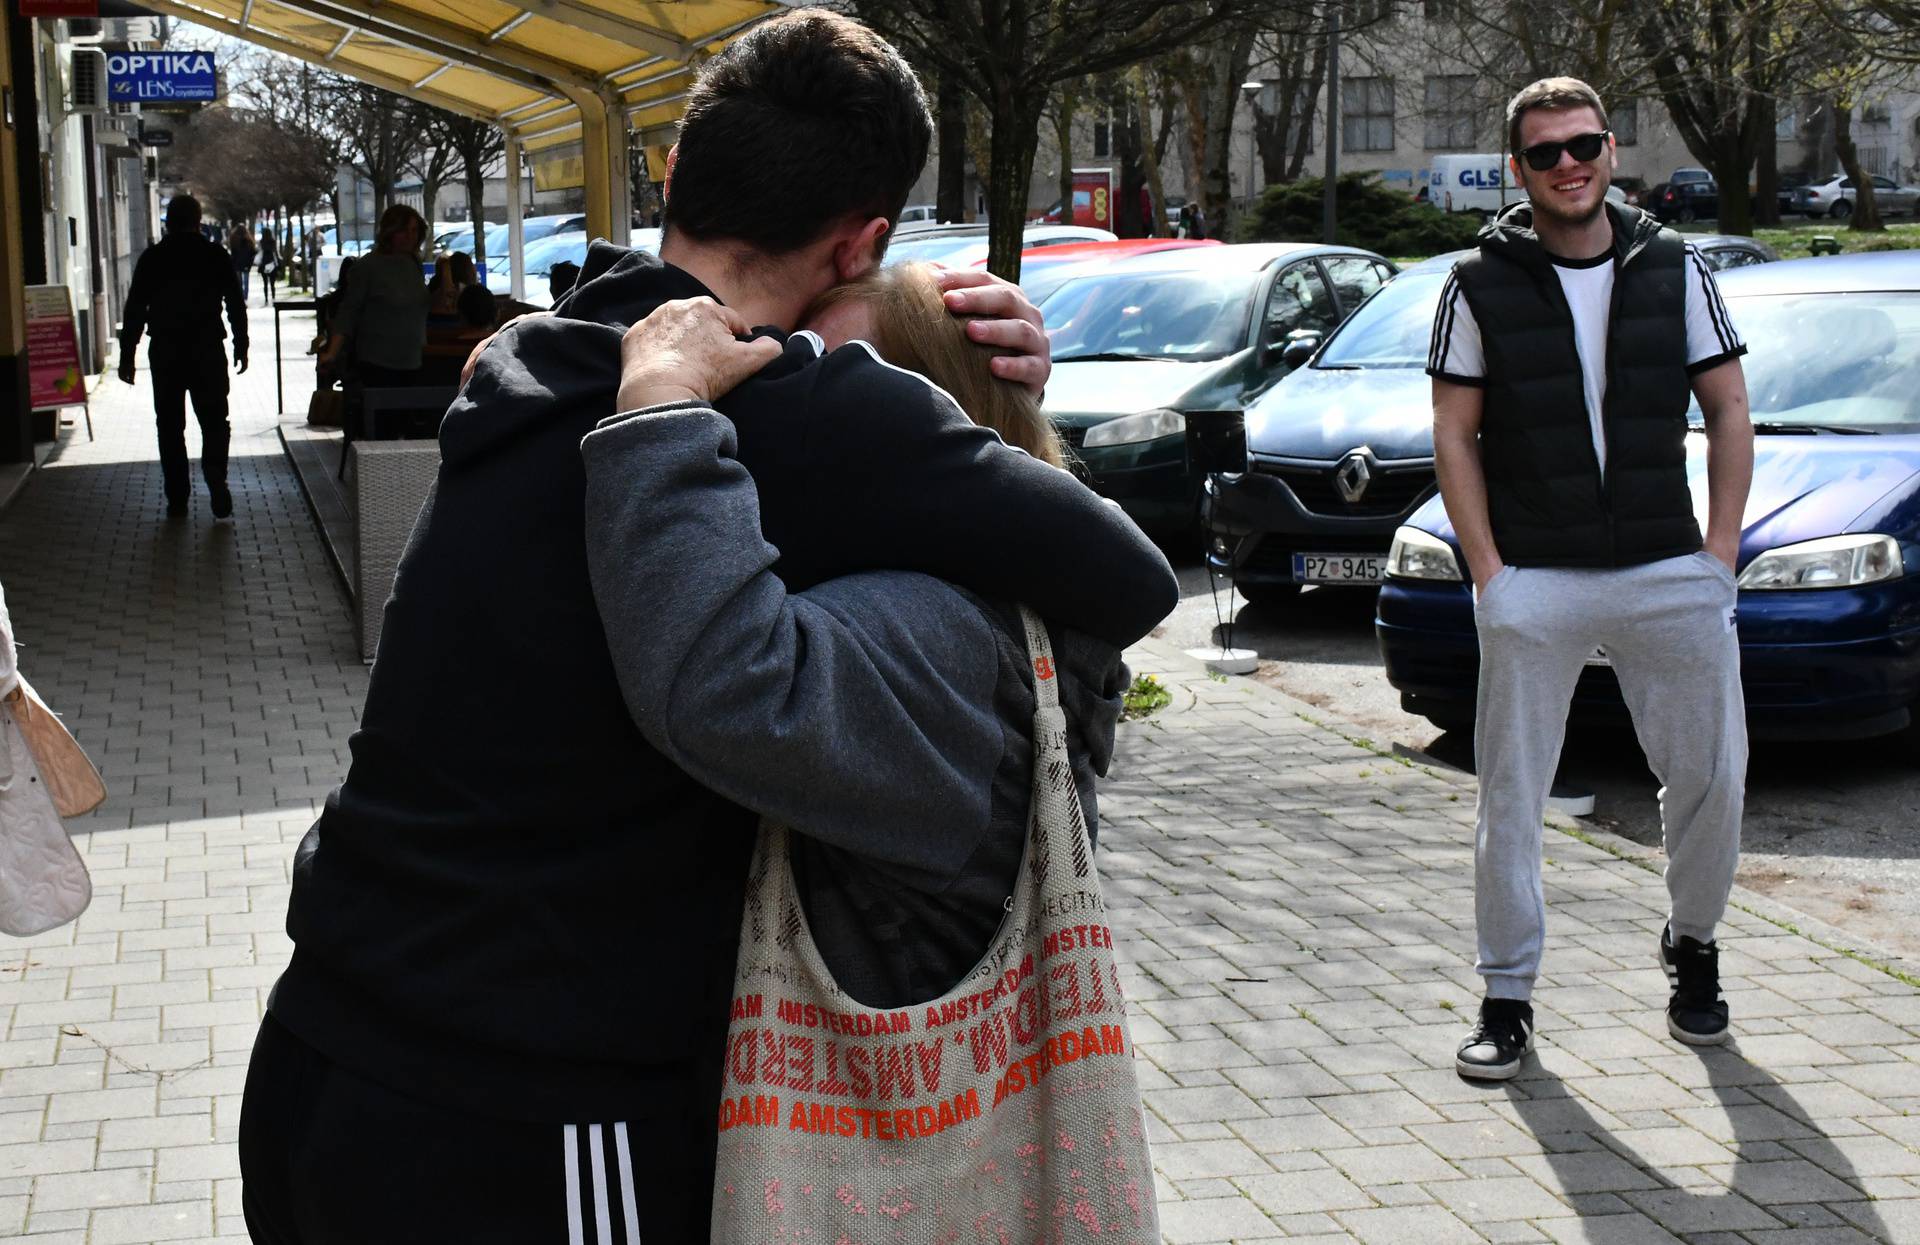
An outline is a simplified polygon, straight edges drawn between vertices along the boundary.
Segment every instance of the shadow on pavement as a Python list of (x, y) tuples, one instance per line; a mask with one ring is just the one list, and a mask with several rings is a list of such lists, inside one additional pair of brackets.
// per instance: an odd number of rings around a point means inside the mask
[[(1706, 1234), (1817, 1228), (1820, 1241), (1840, 1245), (1867, 1240), (1897, 1245), (1841, 1147), (1825, 1135), (1784, 1084), (1740, 1055), (1736, 1044), (1718, 1048), (1682, 1048), (1696, 1057), (1718, 1109), (1706, 1102), (1684, 1110), (1695, 1117), (1675, 1135), (1698, 1134), (1731, 1152), (1731, 1165), (1692, 1139), (1652, 1159), (1602, 1125), (1559, 1077), (1534, 1065), (1522, 1078), (1503, 1086), (1522, 1126), (1543, 1142), (1582, 1135), (1598, 1142), (1644, 1177), (1644, 1183), (1623, 1180), (1595, 1150), (1548, 1147), (1545, 1159), (1561, 1192), (1573, 1202), (1616, 1197), (1661, 1225), (1672, 1237), (1646, 1235), (1645, 1228), (1597, 1206), (1582, 1209), (1582, 1236), (1555, 1239), (1639, 1245)], [(1684, 1186), (1665, 1174), (1665, 1167), (1688, 1168), (1699, 1174), (1699, 1183)], [(1725, 1166), (1724, 1185), (1709, 1170)]]

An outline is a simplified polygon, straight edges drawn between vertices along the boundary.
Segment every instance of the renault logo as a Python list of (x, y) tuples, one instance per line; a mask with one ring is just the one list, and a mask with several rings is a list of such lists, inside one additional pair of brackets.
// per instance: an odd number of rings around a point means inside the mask
[(1334, 473), (1334, 481), (1341, 498), (1349, 504), (1357, 503), (1364, 497), (1371, 480), (1371, 474), (1366, 455), (1360, 451), (1355, 451), (1347, 456)]

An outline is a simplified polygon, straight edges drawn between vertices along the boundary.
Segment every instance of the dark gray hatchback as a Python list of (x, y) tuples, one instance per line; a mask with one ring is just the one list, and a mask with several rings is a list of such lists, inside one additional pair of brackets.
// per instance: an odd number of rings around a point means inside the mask
[(1209, 565), (1231, 574), (1253, 604), (1277, 604), (1309, 583), (1374, 588), (1382, 581), (1393, 531), (1435, 491), (1431, 426), (1431, 384), (1424, 371), (1434, 313), (1445, 280), (1460, 253), (1455, 251), (1404, 270), (1337, 328), (1313, 358), (1252, 404), (1246, 412), (1247, 471), (1208, 478), (1205, 501)]

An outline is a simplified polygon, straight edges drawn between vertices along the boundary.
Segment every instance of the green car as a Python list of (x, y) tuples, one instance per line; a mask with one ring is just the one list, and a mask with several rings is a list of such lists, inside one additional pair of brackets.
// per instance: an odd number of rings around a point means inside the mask
[(1169, 532), (1191, 530), (1199, 514), (1199, 477), (1188, 465), (1184, 418), (1188, 411), (1239, 411), (1311, 356), (1322, 338), (1397, 271), (1389, 261), (1363, 249), (1302, 243), (1232, 245), (1157, 252), (1108, 264), (1058, 287), (1041, 305), (1054, 365), (1045, 404), (1067, 443), (1077, 471), (1098, 492), (1117, 501), (1143, 528)]

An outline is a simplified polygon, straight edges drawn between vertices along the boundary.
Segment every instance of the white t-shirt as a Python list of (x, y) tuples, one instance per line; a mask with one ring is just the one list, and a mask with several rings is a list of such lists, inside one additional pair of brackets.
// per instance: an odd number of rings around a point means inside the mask
[[(1606, 389), (1606, 351), (1615, 267), (1611, 251), (1589, 260), (1552, 260), (1571, 312), (1593, 442), (1603, 471), (1607, 460), (1602, 413)], [(1746, 346), (1734, 326), (1711, 269), (1691, 243), (1686, 246), (1685, 318), (1687, 341), (1687, 372), (1694, 375), (1746, 353)], [(1486, 365), (1480, 331), (1456, 278), (1450, 275), (1443, 289), (1431, 337), (1427, 374), (1455, 383), (1485, 387)]]

